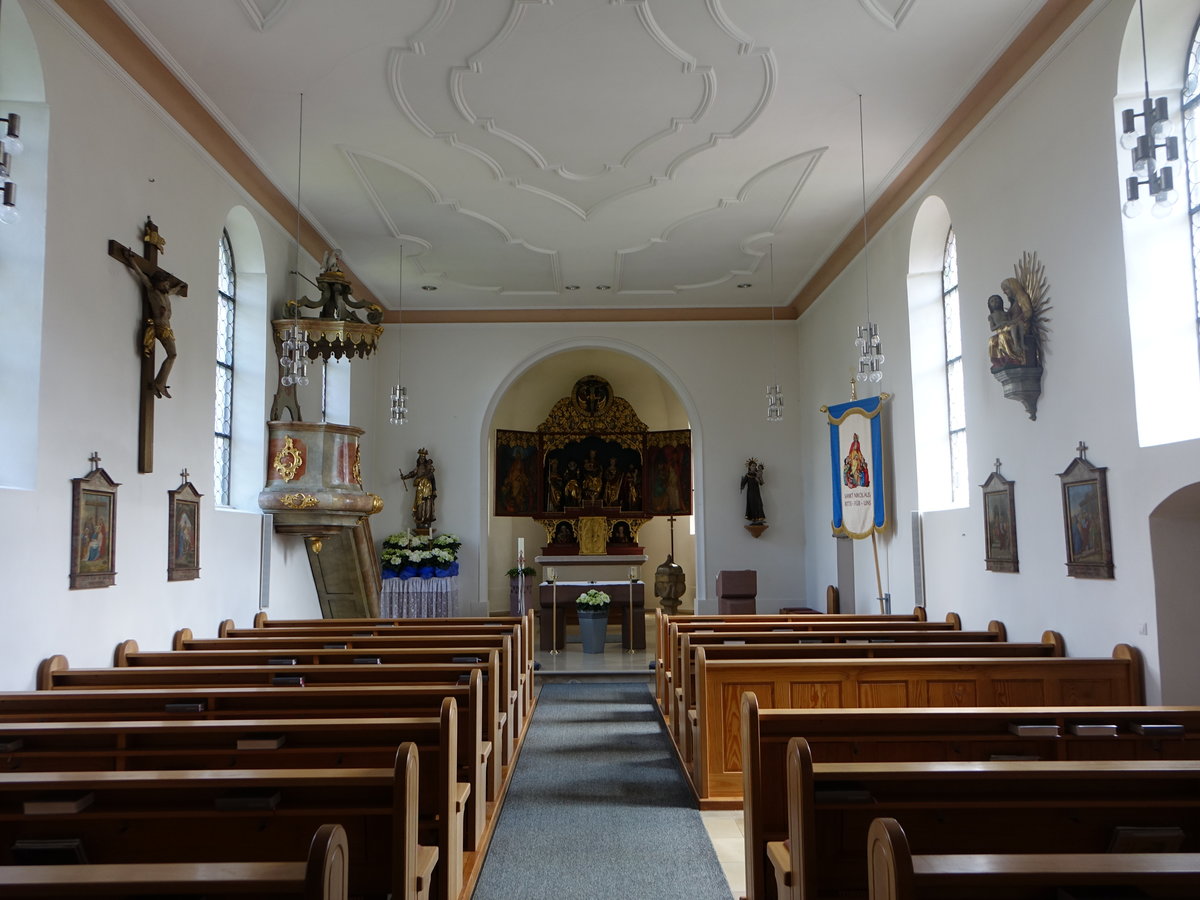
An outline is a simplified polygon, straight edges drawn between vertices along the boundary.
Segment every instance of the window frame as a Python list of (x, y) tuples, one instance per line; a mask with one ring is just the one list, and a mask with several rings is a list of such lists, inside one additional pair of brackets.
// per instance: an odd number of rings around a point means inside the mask
[[(961, 316), (959, 289), (957, 239), (952, 224), (943, 244), (941, 297), (942, 313), (942, 327), (946, 388), (946, 422), (949, 456), (950, 500), (953, 506), (960, 507), (968, 504), (968, 488), (967, 435)], [(952, 356), (951, 329), (957, 345)], [(960, 409), (955, 410), (956, 395)]]
[[(218, 266), (217, 313), (214, 394), (214, 492), (216, 505), (226, 507), (231, 505), (233, 442), (236, 313), (237, 303), (237, 269), (232, 243), (227, 228), (222, 228), (221, 237), (218, 243)], [(223, 378), (228, 390), (221, 390)]]

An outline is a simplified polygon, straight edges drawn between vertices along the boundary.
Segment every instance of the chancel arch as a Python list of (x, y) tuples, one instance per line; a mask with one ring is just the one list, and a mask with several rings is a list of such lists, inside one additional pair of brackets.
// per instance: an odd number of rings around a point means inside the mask
[[(485, 472), (484, 532), (488, 535), (484, 564), (481, 568), (481, 596), (487, 596), (490, 610), (508, 608), (508, 583), (503, 574), (514, 565), (517, 538), (524, 538), (528, 566), (546, 543), (545, 530), (531, 517), (494, 516), (496, 493), (501, 486), (496, 483), (495, 437), (497, 430), (536, 431), (556, 402), (570, 394), (579, 379), (596, 374), (609, 383), (612, 395), (626, 400), (651, 431), (692, 430), (692, 486), (701, 484), (702, 454), (700, 435), (691, 400), (667, 368), (637, 347), (617, 342), (604, 346), (584, 346), (570, 341), (551, 347), (517, 367), (494, 394), (483, 433)], [(704, 573), (697, 570), (698, 546), (702, 541), (703, 528), (693, 529), (693, 518), (703, 516), (703, 495), (696, 489), (692, 502), (693, 516), (677, 516), (674, 526), (675, 560), (686, 571), (687, 591), (682, 598), (684, 607), (691, 608)], [(655, 569), (670, 553), (671, 531), (667, 516), (655, 516), (639, 529), (638, 539), (648, 559), (642, 570), (648, 608), (656, 605), (651, 594)]]

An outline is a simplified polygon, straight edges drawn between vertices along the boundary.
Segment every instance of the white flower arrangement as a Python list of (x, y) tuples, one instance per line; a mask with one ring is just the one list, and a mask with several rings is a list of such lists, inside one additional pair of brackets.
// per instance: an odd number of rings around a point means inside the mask
[(594, 589), (590, 589), (582, 594), (576, 599), (577, 608), (593, 610), (599, 610), (607, 608), (611, 602), (611, 598), (607, 593)]
[(455, 534), (443, 533), (431, 538), (408, 531), (403, 531), (388, 536), (383, 544), (380, 555), (384, 570), (393, 574), (403, 574), (404, 569), (415, 570), (430, 568), (445, 570), (456, 567), (458, 550), (461, 546), (461, 541)]

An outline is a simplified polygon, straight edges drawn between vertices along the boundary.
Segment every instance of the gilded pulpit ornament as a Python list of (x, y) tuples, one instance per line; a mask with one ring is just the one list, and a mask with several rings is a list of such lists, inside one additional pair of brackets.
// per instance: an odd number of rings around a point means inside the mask
[(286, 507), (293, 509), (306, 509), (318, 506), (318, 500), (312, 494), (299, 493), (293, 493), (285, 494), (280, 497), (280, 502)]
[(301, 445), (298, 447), (291, 436), (286, 436), (284, 446), (279, 450), (274, 458), (273, 467), (285, 482), (293, 480), (304, 463)]
[(1036, 420), (1036, 408), (1041, 391), (1043, 351), (1048, 330), (1046, 313), (1050, 308), (1047, 283), (1043, 266), (1038, 260), (1036, 254), (1026, 251), (1014, 269), (1014, 277), (1004, 279), (1001, 284), (1002, 295), (993, 293), (988, 300), (988, 323), (991, 333), (987, 344), (992, 373), (1004, 387), (1004, 396), (1021, 401), (1031, 420)]

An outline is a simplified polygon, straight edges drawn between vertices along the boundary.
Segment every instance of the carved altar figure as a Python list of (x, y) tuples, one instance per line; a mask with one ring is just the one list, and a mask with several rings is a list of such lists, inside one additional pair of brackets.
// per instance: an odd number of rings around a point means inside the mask
[(608, 507), (619, 507), (624, 480), (624, 474), (618, 469), (616, 457), (610, 457), (608, 466), (604, 472), (604, 505)]
[(143, 355), (152, 358), (156, 341), (162, 345), (165, 355), (155, 378), (149, 387), (158, 398), (170, 398), (167, 379), (177, 356), (175, 336), (171, 326), (171, 295), (180, 293), (187, 285), (160, 269), (155, 269), (153, 277), (148, 277), (138, 264), (135, 254), (125, 248), (125, 262), (130, 271), (143, 287), (145, 299), (150, 316), (146, 323), (143, 339)]
[(584, 502), (589, 503), (599, 502), (603, 487), (603, 475), (596, 457), (596, 450), (592, 449), (583, 464), (583, 488), (582, 493)]
[(551, 458), (548, 464), (549, 468), (546, 484), (546, 511), (557, 511), (562, 508), (563, 496), (563, 477), (559, 472), (559, 467), (557, 458)]
[(568, 462), (564, 476), (563, 499), (563, 507), (577, 507), (582, 505), (580, 473), (578, 463), (573, 459)]

